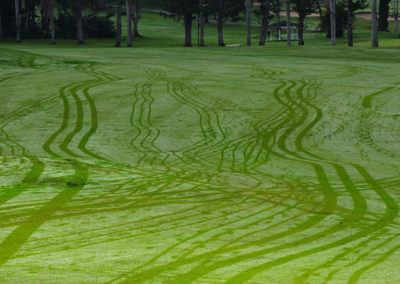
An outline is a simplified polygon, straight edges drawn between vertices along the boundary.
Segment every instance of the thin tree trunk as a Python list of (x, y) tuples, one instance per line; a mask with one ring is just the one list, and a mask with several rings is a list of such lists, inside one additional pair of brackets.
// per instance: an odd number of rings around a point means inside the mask
[(20, 17), (20, 5), (19, 0), (15, 0), (15, 11), (16, 29), (16, 41), (18, 44), (21, 40), (20, 33), (21, 33), (21, 29), (20, 24), (21, 26)]
[(323, 17), (323, 13), (320, 5), (319, 0), (315, 0), (315, 4), (316, 3), (321, 19)]
[(260, 46), (265, 46), (265, 44), (267, 33), (269, 22), (269, 18), (268, 20), (269, 14), (269, 6), (270, 0), (265, 0), (263, 4), (264, 4), (264, 8), (262, 22), (261, 31), (259, 43)]
[(304, 15), (299, 15), (298, 26), (298, 45), (304, 45), (303, 32), (304, 34)]
[(247, 35), (247, 46), (251, 46), (251, 0), (246, 0), (246, 17)]
[(77, 38), (78, 44), (82, 44), (84, 43), (83, 30), (83, 23), (81, 5), (80, 0), (76, 0), (76, 16), (77, 34)]
[(132, 47), (132, 10), (131, 4), (130, 0), (126, 0), (126, 7), (127, 25), (127, 47)]
[(142, 10), (143, 6), (142, 0), (135, 0), (133, 4), (133, 6), (134, 10), (132, 14), (133, 16), (133, 21), (134, 31), (133, 33), (135, 38), (137, 37), (141, 37), (140, 33), (139, 32), (139, 22), (141, 18), (142, 14)]
[(141, 16), (141, 15), (137, 17), (135, 17), (135, 18), (133, 22), (134, 22), (134, 37), (141, 37), (140, 33), (139, 32), (139, 23)]
[(372, 47), (378, 47), (378, 38), (377, 19), (377, 0), (372, 0), (371, 3), (371, 15), (372, 19), (371, 22), (372, 40)]
[(121, 16), (122, 10), (122, 0), (117, 0), (117, 20), (116, 18), (117, 24), (117, 33), (116, 38), (115, 47), (119, 47), (121, 46), (122, 30)]
[(291, 26), (290, 5), (290, 0), (286, 0), (286, 17), (287, 35), (287, 45), (290, 46), (291, 44)]
[(331, 42), (332, 46), (335, 46), (336, 44), (336, 1), (334, 0), (330, 0), (330, 22), (331, 38)]
[(218, 39), (218, 45), (221, 46), (225, 46), (223, 32), (223, 18), (224, 4), (224, 0), (218, 0), (218, 17), (217, 21)]
[(389, 9), (390, 11), (389, 5), (391, 1), (392, 0), (379, 0), (379, 7), (378, 26), (378, 31), (388, 31), (388, 23)]
[(353, 20), (351, 8), (351, 4), (352, 0), (348, 0), (347, 14), (348, 28), (348, 45), (349, 47), (353, 46)]
[(29, 1), (27, 0), (25, 0), (25, 30), (28, 31), (29, 27), (30, 15), (29, 17), (30, 13), (30, 8)]
[(54, 0), (50, 0), (49, 5), (50, 3), (50, 15), (49, 13), (50, 19), (51, 37), (51, 42), (52, 44), (56, 44), (55, 32), (54, 15)]
[(204, 14), (203, 10), (204, 4), (204, 0), (199, 0), (199, 6), (200, 4), (199, 11), (199, 23), (200, 33), (199, 46), (204, 47)]
[(399, 0), (395, 0), (395, 24), (394, 31), (397, 36), (399, 33)]
[(276, 2), (277, 8), (276, 6), (276, 11), (277, 27), (279, 39), (278, 37), (279, 41), (281, 38), (280, 39), (281, 29), (281, 25), (280, 8), (280, 4), (281, 6), (280, 0), (277, 0)]
[(1, 11), (1, 6), (0, 9), (0, 36), (1, 38), (4, 34), (2, 22)]
[(186, 13), (184, 16), (185, 37), (185, 46), (187, 47), (191, 47), (192, 45), (192, 40), (191, 42), (192, 35), (191, 37), (192, 29), (192, 14), (190, 13)]

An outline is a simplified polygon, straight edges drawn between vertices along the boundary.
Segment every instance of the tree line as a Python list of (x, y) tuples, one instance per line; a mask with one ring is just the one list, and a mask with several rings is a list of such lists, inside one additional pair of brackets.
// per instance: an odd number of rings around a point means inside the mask
[[(291, 30), (294, 26), (291, 20), (291, 12), (295, 11), (298, 15), (297, 28), (299, 45), (304, 45), (304, 22), (306, 17), (312, 13), (319, 12), (321, 19), (321, 25), (326, 27), (328, 35), (331, 39), (332, 45), (336, 45), (336, 37), (343, 35), (343, 30), (347, 27), (348, 43), (349, 47), (353, 45), (353, 27), (355, 11), (367, 7), (366, 0), (326, 0), (322, 4), (317, 0), (253, 0), (163, 0), (157, 2), (158, 6), (169, 16), (183, 21), (185, 32), (185, 46), (192, 46), (192, 34), (193, 22), (197, 19), (199, 27), (199, 45), (204, 47), (204, 27), (211, 17), (216, 22), (219, 46), (225, 46), (223, 27), (226, 20), (235, 21), (244, 18), (246, 22), (247, 34), (247, 46), (252, 45), (251, 25), (254, 14), (261, 26), (258, 44), (265, 45), (271, 19), (275, 16), (277, 29), (286, 28), (287, 45), (291, 44)], [(122, 13), (126, 15), (126, 30), (127, 46), (131, 48), (134, 37), (140, 37), (139, 24), (145, 0), (3, 0), (0, 4), (0, 36), (8, 36), (15, 35), (17, 43), (21, 41), (21, 34), (27, 37), (33, 37), (39, 35), (50, 36), (52, 44), (56, 44), (56, 35), (70, 35), (74, 33), (79, 44), (84, 44), (85, 33), (95, 37), (108, 36), (116, 36), (115, 46), (121, 46), (122, 36)], [(390, 0), (380, 0), (378, 8), (376, 0), (371, 0), (371, 18), (372, 46), (378, 48), (378, 31), (387, 31), (390, 6)], [(393, 0), (395, 24), (395, 33), (398, 34), (399, 0)], [(105, 6), (112, 12), (102, 16), (97, 15)], [(284, 21), (280, 21), (282, 7), (285, 12)], [(116, 23), (110, 18), (116, 13)], [(325, 6), (324, 12), (321, 6)]]

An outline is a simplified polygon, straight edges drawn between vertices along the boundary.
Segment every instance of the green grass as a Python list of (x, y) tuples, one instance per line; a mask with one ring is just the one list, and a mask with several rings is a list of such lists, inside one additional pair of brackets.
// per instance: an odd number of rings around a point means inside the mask
[[(151, 13), (146, 13), (141, 28), (144, 37), (134, 41), (134, 48), (113, 48), (112, 40), (88, 39), (86, 45), (78, 46), (71, 40), (61, 40), (53, 47), (46, 40), (26, 41), (18, 45), (9, 40), (0, 42), (0, 156), (0, 282), (11, 283), (243, 283), (399, 283), (400, 277), (397, 268), (400, 257), (399, 242), (400, 128), (398, 63), (400, 59), (400, 40), (389, 34), (381, 34), (381, 49), (370, 49), (369, 32), (359, 24), (354, 48), (346, 48), (346, 39), (340, 39), (337, 47), (331, 47), (324, 34), (306, 33), (306, 47), (286, 47), (284, 42), (267, 43), (267, 47), (216, 48), (215, 25), (207, 26), (207, 48), (181, 48), (183, 29), (181, 24)], [(245, 27), (233, 25), (226, 28), (226, 43), (244, 43)]]

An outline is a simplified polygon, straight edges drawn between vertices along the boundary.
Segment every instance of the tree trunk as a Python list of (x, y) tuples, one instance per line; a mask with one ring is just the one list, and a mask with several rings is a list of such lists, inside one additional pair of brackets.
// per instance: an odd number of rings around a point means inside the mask
[(30, 8), (29, 1), (27, 0), (25, 0), (25, 31), (28, 31), (29, 27), (30, 15)]
[(2, 22), (1, 11), (1, 6), (0, 9), (0, 37), (3, 37), (4, 34)]
[(187, 47), (191, 47), (192, 45), (191, 37), (192, 29), (192, 14), (190, 13), (186, 13), (184, 16), (185, 37), (185, 46)]
[(199, 6), (200, 4), (199, 11), (199, 23), (200, 33), (199, 46), (204, 47), (204, 14), (203, 10), (204, 4), (204, 0), (199, 0)]
[(395, 0), (395, 9), (394, 30), (395, 34), (398, 35), (399, 33), (399, 0)]
[(132, 47), (132, 10), (131, 4), (130, 0), (126, 0), (126, 7), (127, 25), (127, 47)]
[(119, 47), (121, 46), (122, 30), (121, 16), (122, 10), (122, 0), (117, 0), (117, 20), (116, 18), (117, 26), (117, 33), (116, 38), (115, 47)]
[(18, 44), (21, 40), (20, 34), (21, 30), (20, 13), (20, 5), (19, 0), (15, 0), (15, 11), (16, 29), (16, 41)]
[(56, 44), (55, 33), (54, 15), (54, 0), (50, 0), (49, 5), (50, 3), (50, 11), (49, 15), (50, 19), (51, 37), (51, 42), (52, 44)]
[(316, 3), (321, 19), (323, 17), (323, 13), (320, 5), (319, 0), (315, 0), (315, 4)]
[(260, 38), (259, 43), (260, 46), (265, 46), (265, 44), (267, 33), (269, 22), (269, 18), (268, 20), (269, 14), (269, 6), (270, 0), (265, 0), (263, 4), (264, 6), (261, 30)]
[(83, 32), (83, 25), (82, 12), (81, 7), (80, 0), (76, 0), (76, 16), (77, 34), (77, 38), (78, 44), (82, 44), (84, 43)]
[(304, 22), (305, 16), (303, 15), (299, 15), (298, 26), (298, 45), (304, 45), (303, 32), (304, 34)]
[(376, 11), (377, 5), (377, 0), (372, 0), (371, 3), (371, 15), (372, 19), (371, 22), (372, 40), (372, 47), (378, 47), (378, 38), (377, 19), (377, 9)]
[(353, 20), (351, 8), (351, 4), (352, 0), (348, 0), (347, 14), (348, 28), (348, 45), (349, 47), (353, 46)]
[(247, 46), (251, 46), (251, 0), (246, 0), (246, 17), (247, 35)]
[(389, 9), (389, 5), (391, 1), (392, 0), (380, 0), (379, 3), (379, 9), (378, 26), (378, 30), (381, 31), (388, 31), (388, 23)]
[(133, 15), (134, 33), (134, 37), (141, 37), (140, 33), (139, 32), (139, 22), (141, 18), (142, 14), (142, 10), (143, 6), (142, 0), (135, 0), (133, 6), (134, 10), (132, 14)]
[(281, 6), (280, 0), (276, 0), (276, 17), (277, 25), (278, 35), (279, 39), (278, 37), (279, 41), (281, 38), (280, 33), (281, 35), (281, 26), (280, 9), (280, 4)]
[(331, 38), (331, 42), (332, 46), (335, 46), (336, 44), (336, 1), (334, 0), (330, 0), (330, 24)]
[(140, 15), (139, 17), (135, 17), (134, 22), (134, 37), (141, 37), (140, 33), (139, 32), (139, 21), (141, 17)]
[(218, 0), (218, 12), (217, 21), (218, 39), (218, 45), (221, 46), (225, 46), (223, 32), (223, 18), (224, 4), (224, 0)]
[(291, 26), (290, 5), (290, 0), (286, 0), (286, 17), (287, 35), (287, 45), (290, 46), (291, 44)]

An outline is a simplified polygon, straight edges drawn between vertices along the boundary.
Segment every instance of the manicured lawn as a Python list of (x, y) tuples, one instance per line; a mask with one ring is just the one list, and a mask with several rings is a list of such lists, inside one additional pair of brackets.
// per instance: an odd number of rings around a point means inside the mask
[[(220, 283), (357, 283), (400, 283), (397, 266), (400, 260), (399, 222), (400, 148), (400, 40), (389, 34), (381, 34), (381, 49), (370, 49), (369, 32), (361, 19), (354, 48), (346, 48), (346, 39), (340, 39), (337, 47), (331, 47), (323, 34), (307, 33), (305, 47), (286, 47), (284, 42), (267, 43), (267, 47), (216, 48), (216, 25), (206, 27), (208, 48), (181, 48), (183, 29), (182, 24), (152, 13), (145, 13), (141, 29), (144, 37), (135, 41), (134, 48), (113, 48), (112, 40), (87, 39), (87, 45), (77, 46), (72, 40), (60, 40), (56, 46), (50, 46), (46, 40), (26, 41), (18, 45), (9, 40), (0, 41), (0, 282), (9, 283)], [(245, 43), (245, 26), (229, 24), (226, 28), (226, 43)], [(254, 26), (254, 43), (258, 30)]]

